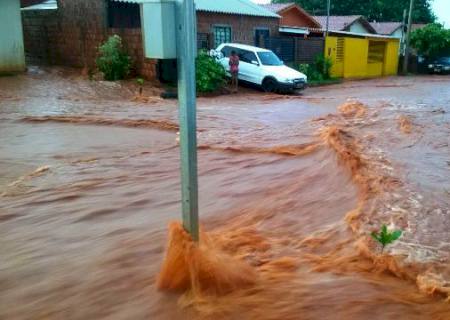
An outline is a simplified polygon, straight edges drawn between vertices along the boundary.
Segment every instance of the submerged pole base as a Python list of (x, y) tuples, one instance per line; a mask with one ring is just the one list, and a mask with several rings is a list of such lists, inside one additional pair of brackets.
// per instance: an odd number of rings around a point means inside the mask
[(222, 295), (238, 289), (250, 287), (256, 283), (256, 272), (248, 265), (242, 261), (236, 259), (214, 247), (205, 235), (201, 237), (201, 242), (197, 243), (192, 240), (192, 238), (179, 222), (174, 222), (169, 225), (169, 236), (166, 254), (157, 282), (158, 289), (165, 291), (184, 292), (190, 290), (200, 294), (207, 294)]

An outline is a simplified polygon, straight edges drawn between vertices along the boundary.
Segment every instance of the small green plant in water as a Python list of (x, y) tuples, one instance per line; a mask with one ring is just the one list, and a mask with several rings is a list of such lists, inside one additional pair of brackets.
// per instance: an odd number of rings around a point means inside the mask
[(379, 232), (372, 232), (371, 234), (372, 238), (376, 240), (377, 242), (381, 244), (382, 248), (381, 252), (383, 252), (384, 248), (389, 244), (390, 244), (399, 239), (402, 234), (402, 230), (396, 230), (392, 231), (392, 232), (388, 231), (387, 226), (383, 224)]
[(139, 95), (142, 96), (144, 81), (144, 79), (142, 78), (138, 78), (137, 77), (136, 82), (139, 86)]

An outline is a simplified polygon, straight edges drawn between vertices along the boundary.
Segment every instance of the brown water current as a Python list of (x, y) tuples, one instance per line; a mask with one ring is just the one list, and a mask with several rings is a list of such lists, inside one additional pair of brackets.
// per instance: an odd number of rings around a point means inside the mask
[[(442, 76), (391, 78), (353, 82), (306, 90), (302, 96), (269, 95), (244, 89), (237, 95), (198, 99), (198, 116), (200, 212), (202, 224), (200, 247), (185, 245), (187, 274), (164, 281), (159, 277), (166, 250), (169, 223), (180, 219), (179, 152), (177, 141), (177, 108), (175, 102), (152, 98), (135, 99), (137, 89), (130, 83), (91, 82), (70, 69), (34, 69), (26, 74), (0, 79), (0, 319), (434, 319), (450, 319), (450, 78)], [(387, 247), (384, 254), (368, 235), (383, 224), (405, 231), (399, 241)], [(188, 237), (174, 224), (171, 229), (179, 243), (189, 243)], [(177, 292), (158, 291), (159, 287), (184, 289)]]

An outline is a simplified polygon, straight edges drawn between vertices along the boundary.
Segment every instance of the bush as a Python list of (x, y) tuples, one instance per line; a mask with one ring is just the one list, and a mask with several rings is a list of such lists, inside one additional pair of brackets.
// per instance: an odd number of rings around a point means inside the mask
[(332, 61), (330, 57), (325, 57), (325, 56), (321, 54), (316, 56), (314, 66), (315, 64), (315, 69), (322, 74), (324, 80), (325, 79), (330, 79), (330, 72), (332, 65)]
[(332, 60), (329, 58), (322, 55), (317, 55), (313, 64), (299, 64), (297, 68), (300, 72), (304, 73), (308, 78), (309, 81), (320, 81), (327, 80), (331, 78), (330, 72), (332, 65)]
[(109, 81), (113, 81), (123, 79), (129, 74), (131, 65), (131, 59), (124, 51), (121, 38), (118, 35), (114, 35), (110, 37), (109, 36), (108, 40), (99, 47), (99, 56), (96, 61), (97, 66), (100, 71), (104, 74), (104, 79)]
[(213, 58), (209, 56), (206, 52), (203, 51), (198, 54), (196, 61), (196, 87), (198, 92), (213, 92), (221, 88), (225, 83), (225, 77), (226, 75), (225, 70), (221, 64)]

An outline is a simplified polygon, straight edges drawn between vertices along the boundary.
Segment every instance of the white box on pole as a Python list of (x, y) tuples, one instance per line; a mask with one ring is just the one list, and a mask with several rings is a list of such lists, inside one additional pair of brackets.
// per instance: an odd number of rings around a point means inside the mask
[(148, 0), (141, 4), (141, 25), (144, 48), (144, 54), (146, 58), (159, 59), (177, 59), (176, 36), (176, 8), (174, 0)]

